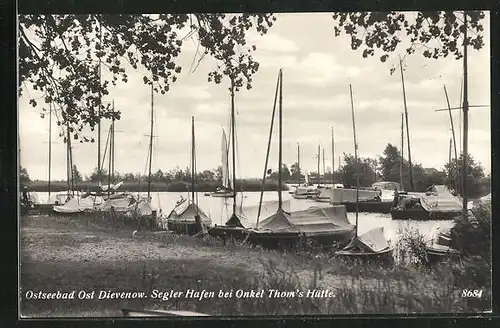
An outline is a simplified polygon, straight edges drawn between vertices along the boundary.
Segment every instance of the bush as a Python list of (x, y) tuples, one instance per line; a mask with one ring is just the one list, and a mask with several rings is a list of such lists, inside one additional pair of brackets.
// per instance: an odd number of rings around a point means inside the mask
[(455, 219), (455, 226), (451, 229), (452, 243), (453, 248), (458, 249), (465, 257), (478, 256), (490, 264), (491, 258), (491, 202), (477, 202), (468, 215), (461, 215)]

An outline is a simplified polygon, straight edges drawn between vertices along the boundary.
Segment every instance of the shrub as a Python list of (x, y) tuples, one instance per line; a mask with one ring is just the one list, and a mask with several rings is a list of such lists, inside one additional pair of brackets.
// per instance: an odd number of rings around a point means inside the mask
[(489, 263), (491, 260), (491, 202), (477, 202), (468, 215), (462, 215), (456, 218), (454, 227), (451, 230), (452, 242), (452, 246), (466, 256), (478, 256), (480, 257)]

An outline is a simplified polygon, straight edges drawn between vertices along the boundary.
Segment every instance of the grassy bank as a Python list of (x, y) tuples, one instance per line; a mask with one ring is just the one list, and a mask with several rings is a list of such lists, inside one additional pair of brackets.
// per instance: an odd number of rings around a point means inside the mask
[[(490, 290), (484, 281), (479, 281), (476, 274), (470, 272), (470, 260), (459, 263), (445, 263), (431, 267), (404, 261), (390, 268), (351, 264), (325, 254), (312, 254), (306, 250), (293, 254), (268, 251), (239, 244), (224, 246), (217, 240), (207, 237), (195, 238), (164, 233), (143, 232), (137, 237), (132, 237), (132, 227), (117, 228), (116, 223), (93, 217), (80, 216), (75, 218), (21, 217), (21, 259), (22, 313), (26, 316), (121, 316), (120, 309), (125, 307), (159, 309), (176, 309), (196, 311), (213, 315), (268, 315), (386, 313), (475, 312), (489, 309)], [(27, 300), (25, 296), (28, 290), (46, 292), (95, 291), (97, 297), (99, 291), (125, 292), (132, 291), (143, 292), (148, 297), (139, 299)], [(151, 298), (154, 290), (185, 292), (190, 290), (214, 292), (214, 296), (199, 300), (187, 297), (164, 300)], [(484, 289), (481, 298), (466, 298), (461, 295), (464, 289)], [(307, 297), (307, 292), (314, 289), (332, 291), (330, 297)], [(245, 292), (264, 290), (262, 297), (235, 297), (238, 290)], [(285, 297), (273, 297), (269, 294), (272, 289), (290, 293)], [(220, 290), (233, 294), (230, 298), (219, 297)]]
[[(176, 181), (172, 182), (160, 181), (151, 181), (151, 191), (158, 192), (183, 192), (191, 190), (191, 182), (187, 181)], [(241, 191), (239, 190), (250, 192), (261, 191), (261, 181), (257, 179), (251, 179), (247, 180), (237, 180), (236, 186), (236, 190)], [(140, 183), (136, 181), (123, 181), (123, 184), (119, 190), (125, 190), (135, 192), (147, 192), (148, 184), (146, 180)], [(220, 182), (216, 181), (195, 182), (195, 190), (199, 192), (214, 192), (220, 186)], [(37, 192), (48, 192), (48, 181), (33, 181), (27, 184), (29, 190)], [(97, 190), (97, 182), (84, 181), (75, 184), (75, 189), (80, 190)], [(60, 192), (68, 189), (68, 184), (64, 181), (53, 181), (51, 184), (51, 192)], [(278, 183), (275, 181), (270, 181), (265, 183), (264, 188), (265, 191), (278, 191)], [(282, 184), (282, 190), (288, 190), (288, 186), (286, 184)], [(107, 184), (106, 180), (104, 183)]]

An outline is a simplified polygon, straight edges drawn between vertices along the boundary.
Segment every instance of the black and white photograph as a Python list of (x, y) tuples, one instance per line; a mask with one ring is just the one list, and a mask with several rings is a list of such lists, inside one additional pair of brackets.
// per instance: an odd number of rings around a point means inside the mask
[(24, 318), (180, 317), (226, 317), (319, 315), (492, 313), (491, 204), (490, 11), (447, 11), (236, 13), (64, 14), (18, 14), (18, 77), (19, 317)]

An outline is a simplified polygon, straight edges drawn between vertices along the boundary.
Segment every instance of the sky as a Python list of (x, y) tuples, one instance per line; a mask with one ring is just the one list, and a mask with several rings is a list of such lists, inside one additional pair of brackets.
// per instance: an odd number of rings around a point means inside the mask
[[(236, 176), (242, 178), (261, 177), (263, 172), (278, 69), (283, 68), (283, 162), (289, 165), (297, 161), (297, 144), (300, 144), (300, 167), (307, 172), (317, 171), (317, 145), (324, 148), (327, 169), (332, 166), (331, 139), (332, 127), (335, 135), (335, 168), (342, 153), (354, 153), (349, 85), (352, 85), (357, 139), (360, 157), (375, 157), (381, 154), (388, 143), (401, 147), (401, 114), (404, 110), (401, 77), (398, 73), (391, 75), (389, 69), (398, 63), (402, 48), (391, 54), (385, 63), (380, 62), (379, 57), (363, 58), (360, 51), (352, 50), (348, 36), (334, 37), (332, 13), (276, 13), (277, 21), (265, 36), (251, 34), (247, 37), (257, 48), (253, 56), (261, 65), (253, 79), (253, 89), (237, 92), (235, 99), (236, 111), (237, 153)], [(193, 73), (188, 72), (196, 50), (195, 42), (186, 42), (178, 62), (184, 70), (167, 95), (154, 94), (155, 132), (152, 171), (189, 167), (191, 138), (191, 116), (195, 116), (195, 127), (198, 171), (215, 168), (221, 164), (222, 127), (228, 132), (230, 98), (227, 85), (207, 83), (207, 75), (215, 66), (215, 61), (207, 56)], [(435, 60), (417, 54), (405, 58), (404, 74), (409, 124), (412, 161), (427, 167), (443, 168), (448, 159), (451, 130), (448, 111), (434, 111), (447, 106), (443, 86), (446, 85), (452, 107), (459, 107), (463, 61), (450, 58)], [(143, 72), (129, 69), (129, 83), (122, 83), (111, 89), (105, 101), (114, 100), (115, 108), (122, 112), (121, 119), (115, 123), (115, 171), (146, 174), (150, 122), (150, 88), (142, 83)], [(34, 108), (28, 104), (30, 91), (19, 98), (19, 122), (22, 166), (26, 168), (32, 180), (48, 178), (48, 119), (40, 117), (40, 107)], [(469, 105), (490, 105), (490, 51), (489, 14), (483, 21), (485, 47), (479, 51), (469, 48)], [(469, 153), (483, 165), (487, 174), (491, 171), (490, 107), (469, 109)], [(90, 175), (97, 163), (97, 144), (77, 144), (73, 147), (73, 161), (83, 176)], [(52, 180), (66, 179), (66, 147), (54, 127), (52, 133)], [(278, 168), (278, 135), (276, 122), (273, 136), (268, 168)], [(453, 112), (457, 141), (457, 149), (461, 149), (460, 111)], [(102, 120), (102, 148), (104, 152), (109, 121)], [(408, 148), (405, 137), (405, 159)]]

